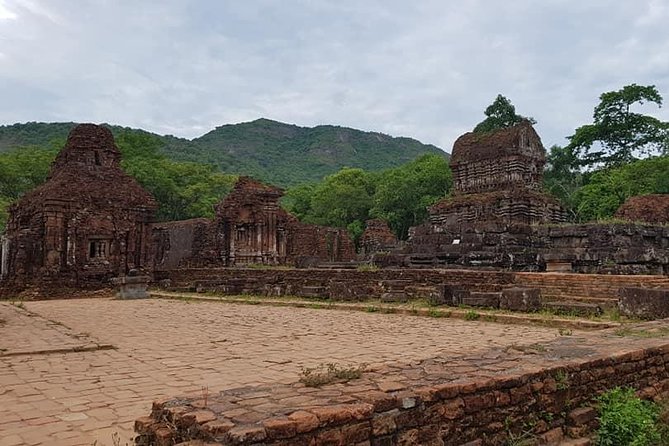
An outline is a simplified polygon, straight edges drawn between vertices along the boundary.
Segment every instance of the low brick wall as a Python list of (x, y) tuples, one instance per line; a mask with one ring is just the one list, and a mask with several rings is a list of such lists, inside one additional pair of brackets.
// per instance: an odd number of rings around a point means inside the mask
[(289, 295), (328, 298), (340, 300), (363, 300), (371, 298), (380, 298), (390, 288), (403, 283), (402, 288), (414, 286), (432, 286), (447, 285), (475, 291), (499, 291), (513, 284), (513, 274), (509, 272), (474, 270), (383, 269), (376, 271), (367, 271), (332, 269), (272, 269), (205, 268), (201, 269), (183, 269), (171, 271), (158, 271), (154, 273), (154, 281), (159, 282), (169, 279), (169, 288), (184, 289), (192, 291), (215, 291), (230, 294), (249, 294), (273, 296)]
[[(487, 354), (468, 357), (438, 357), (415, 364), (381, 366), (352, 381), (315, 388), (306, 387), (300, 383), (230, 390), (205, 398), (199, 396), (169, 399), (155, 402), (150, 416), (138, 419), (135, 424), (138, 445), (169, 445), (188, 440), (204, 440), (220, 445), (472, 445), (502, 445), (523, 432), (548, 444), (555, 444), (566, 436), (582, 436), (595, 426), (595, 412), (589, 406), (595, 396), (616, 386), (633, 386), (645, 397), (666, 396), (669, 392), (669, 338), (662, 338), (667, 325), (655, 322), (634, 327), (647, 336), (622, 338), (606, 331), (586, 336), (563, 336), (541, 346), (492, 351)], [(646, 335), (657, 332), (657, 337)]]
[[(476, 293), (497, 293), (513, 287), (539, 290), (540, 296), (533, 308), (543, 303), (554, 301), (580, 302), (606, 308), (617, 307), (619, 289), (626, 287), (669, 289), (669, 277), (644, 275), (610, 275), (563, 273), (529, 273), (474, 269), (382, 269), (374, 271), (364, 271), (340, 269), (282, 269), (196, 268), (167, 271), (155, 271), (154, 277), (155, 282), (179, 291), (210, 291), (226, 294), (246, 294), (268, 296), (281, 296), (286, 295), (321, 298), (344, 301), (363, 301), (369, 299), (401, 301), (424, 297), (434, 303), (449, 303), (446, 294), (461, 291)], [(453, 304), (468, 304), (460, 299)]]

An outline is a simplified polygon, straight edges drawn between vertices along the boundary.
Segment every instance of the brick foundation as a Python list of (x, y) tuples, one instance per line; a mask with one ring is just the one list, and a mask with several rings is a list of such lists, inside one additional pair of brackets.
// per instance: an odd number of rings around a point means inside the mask
[[(254, 387), (225, 391), (203, 400), (202, 396), (169, 399), (155, 402), (150, 416), (137, 419), (135, 426), (138, 445), (169, 445), (192, 439), (208, 441), (220, 445), (470, 445), (502, 445), (523, 429), (546, 444), (554, 444), (568, 436), (580, 437), (593, 429), (595, 412), (589, 407), (595, 396), (616, 386), (633, 386), (644, 397), (666, 396), (669, 391), (669, 338), (626, 338), (624, 343), (611, 332), (602, 332), (585, 339), (577, 337), (559, 337), (531, 353), (509, 349), (471, 357), (439, 357), (411, 365), (392, 364), (364, 373), (361, 379), (311, 389), (301, 384)], [(651, 323), (636, 328), (650, 332), (663, 328), (663, 324)]]
[[(669, 289), (669, 278), (663, 276), (574, 274), (556, 273), (523, 273), (483, 270), (425, 269), (384, 269), (373, 271), (317, 269), (282, 269), (195, 268), (166, 271), (156, 271), (154, 277), (156, 282), (165, 284), (169, 288), (185, 291), (210, 291), (227, 294), (246, 294), (270, 296), (288, 295), (349, 301), (361, 301), (386, 297), (401, 301), (425, 298), (435, 303), (460, 304), (463, 292), (485, 293), (490, 292), (498, 293), (506, 289), (516, 287), (539, 290), (541, 301), (566, 301), (597, 305), (603, 308), (617, 306), (619, 288), (627, 287), (660, 288)], [(536, 296), (528, 309), (537, 309), (538, 305)]]

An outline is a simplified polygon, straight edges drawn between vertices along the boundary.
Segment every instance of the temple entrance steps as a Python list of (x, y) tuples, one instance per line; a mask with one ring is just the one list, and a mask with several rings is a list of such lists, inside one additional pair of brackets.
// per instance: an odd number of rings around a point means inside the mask
[(618, 296), (618, 290), (623, 287), (665, 288), (669, 289), (669, 277), (656, 275), (609, 275), (566, 273), (514, 273), (514, 284), (523, 287), (540, 288), (543, 302), (575, 302), (585, 304), (597, 305), (603, 308), (613, 307), (617, 304)]

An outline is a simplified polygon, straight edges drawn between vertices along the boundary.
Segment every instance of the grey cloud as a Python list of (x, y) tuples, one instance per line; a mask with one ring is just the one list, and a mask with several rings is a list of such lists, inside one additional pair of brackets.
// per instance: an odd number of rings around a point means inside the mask
[[(589, 121), (599, 93), (631, 83), (655, 84), (669, 100), (669, 8), (660, 0), (634, 2), (550, 0), (539, 3), (528, 0), (445, 2), (279, 0), (217, 1), (109, 1), (79, 2), (71, 0), (0, 1), (0, 94), (4, 103), (0, 113), (1, 123), (32, 120), (109, 122), (194, 138), (218, 125), (264, 117), (302, 125), (335, 124), (411, 137), (449, 149), (457, 136), (481, 121), (485, 107), (501, 92), (512, 100), (519, 113), (536, 117), (545, 145), (561, 143), (576, 127)], [(647, 109), (667, 121), (667, 110)]]

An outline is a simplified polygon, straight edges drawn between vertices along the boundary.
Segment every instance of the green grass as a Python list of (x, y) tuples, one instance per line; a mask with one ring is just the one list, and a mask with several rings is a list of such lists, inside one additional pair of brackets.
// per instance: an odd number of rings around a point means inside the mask
[(464, 318), (465, 320), (470, 321), (475, 321), (481, 318), (481, 314), (476, 311), (472, 310), (469, 310), (465, 313)]
[(380, 268), (376, 265), (372, 263), (366, 263), (357, 266), (356, 270), (362, 272), (374, 272), (379, 270)]
[(669, 327), (644, 328), (626, 327), (618, 329), (614, 332), (616, 336), (624, 337), (645, 338), (656, 338), (660, 337), (669, 336)]
[(565, 390), (569, 388), (570, 386), (569, 378), (569, 374), (565, 371), (564, 370), (560, 370), (555, 373), (554, 378), (556, 382), (557, 391), (558, 390)]

